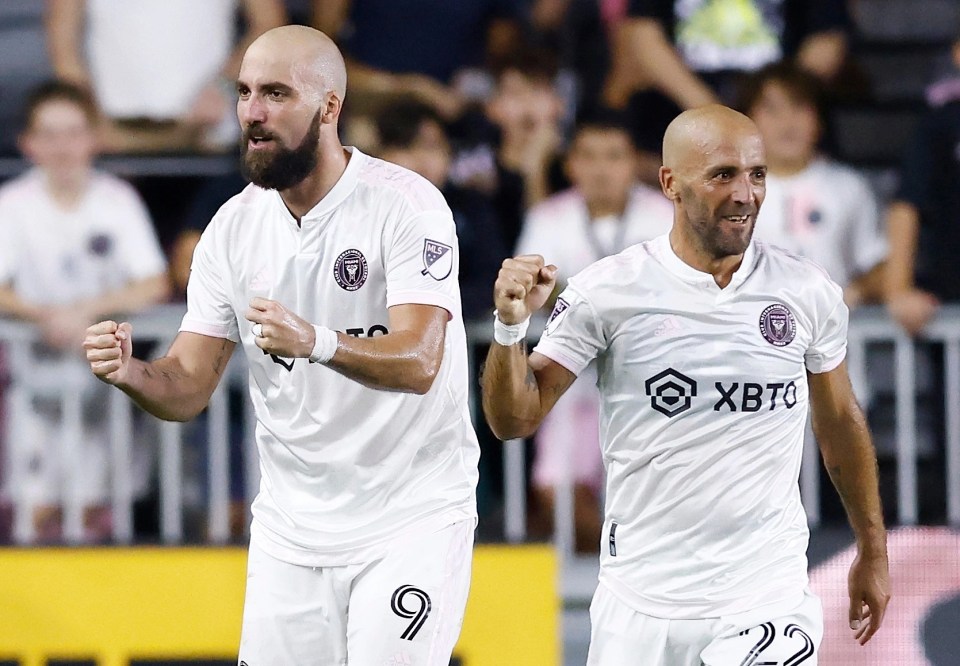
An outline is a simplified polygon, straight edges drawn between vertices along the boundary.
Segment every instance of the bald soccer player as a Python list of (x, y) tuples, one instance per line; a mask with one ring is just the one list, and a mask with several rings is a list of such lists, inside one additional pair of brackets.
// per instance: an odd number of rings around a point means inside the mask
[(237, 84), (243, 170), (252, 184), (226, 203), (210, 222), (195, 251), (188, 288), (188, 310), (167, 356), (148, 363), (131, 357), (131, 324), (105, 321), (88, 329), (84, 345), (94, 374), (124, 391), (149, 412), (165, 420), (190, 420), (205, 407), (237, 343), (247, 352), (262, 480), (254, 505), (239, 661), (249, 666), (368, 665), (391, 663), (446, 666), (458, 636), (469, 587), (479, 449), (468, 413), (466, 347), (457, 279), (459, 258), (453, 218), (441, 194), (424, 177), (341, 145), (337, 130), (347, 83), (342, 57), (330, 38), (308, 27), (285, 26), (263, 34), (246, 51)]
[(591, 608), (592, 632), (589, 664), (601, 666), (739, 666), (768, 664), (815, 665), (823, 626), (821, 604), (808, 588), (806, 552), (808, 531), (797, 485), (808, 405), (827, 468), (843, 500), (857, 539), (858, 555), (850, 571), (850, 626), (855, 639), (865, 644), (879, 627), (890, 595), (885, 533), (878, 494), (875, 455), (864, 417), (853, 396), (845, 365), (847, 314), (840, 289), (813, 263), (750, 239), (764, 194), (765, 156), (758, 130), (747, 117), (719, 105), (684, 112), (665, 133), (659, 183), (676, 210), (670, 233), (594, 263), (573, 278), (558, 299), (540, 343), (529, 357), (522, 341), (530, 314), (540, 308), (553, 288), (557, 269), (534, 254), (506, 260), (495, 283), (495, 338), (486, 363), (483, 385), (484, 412), (500, 438), (528, 436), (588, 363), (596, 360), (601, 394), (601, 443), (607, 478), (600, 580)]

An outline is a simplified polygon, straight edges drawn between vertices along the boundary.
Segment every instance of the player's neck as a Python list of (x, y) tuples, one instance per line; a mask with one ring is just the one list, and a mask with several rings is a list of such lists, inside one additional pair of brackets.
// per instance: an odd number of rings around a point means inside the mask
[(673, 251), (680, 260), (699, 271), (712, 275), (717, 285), (722, 289), (729, 285), (735, 272), (741, 265), (743, 258), (743, 254), (725, 256), (718, 258), (709, 253), (698, 243), (696, 239), (683, 231), (676, 222), (670, 232), (669, 239)]
[(289, 211), (299, 223), (303, 216), (316, 206), (333, 188), (342, 176), (350, 158), (350, 154), (345, 151), (338, 141), (335, 146), (331, 146), (321, 151), (320, 161), (314, 171), (298, 184), (280, 192), (281, 197)]

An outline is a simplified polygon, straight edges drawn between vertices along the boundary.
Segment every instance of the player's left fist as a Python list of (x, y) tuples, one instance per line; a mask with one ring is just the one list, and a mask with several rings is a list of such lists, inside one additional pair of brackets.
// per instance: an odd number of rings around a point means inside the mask
[(316, 333), (313, 325), (276, 301), (260, 297), (253, 297), (244, 317), (250, 322), (255, 344), (266, 352), (284, 358), (309, 358), (316, 342)]

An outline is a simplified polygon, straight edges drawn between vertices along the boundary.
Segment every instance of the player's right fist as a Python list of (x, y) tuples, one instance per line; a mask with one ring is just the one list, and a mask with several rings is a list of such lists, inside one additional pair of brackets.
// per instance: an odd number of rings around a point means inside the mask
[(494, 287), (494, 302), (500, 321), (508, 325), (515, 325), (529, 318), (531, 314), (542, 307), (552, 292), (556, 283), (557, 266), (546, 265), (543, 257), (539, 255), (522, 255), (504, 260)]
[(103, 321), (87, 328), (83, 344), (87, 360), (90, 364), (93, 374), (103, 381), (110, 384), (117, 384), (123, 382), (127, 372), (132, 351), (132, 326), (126, 322), (119, 324), (113, 321)]

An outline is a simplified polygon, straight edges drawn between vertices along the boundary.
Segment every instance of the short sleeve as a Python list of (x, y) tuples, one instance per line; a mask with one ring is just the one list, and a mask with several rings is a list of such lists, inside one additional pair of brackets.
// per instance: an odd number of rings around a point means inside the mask
[(180, 327), (180, 331), (197, 333), (213, 337), (225, 338), (239, 343), (239, 331), (235, 311), (229, 299), (224, 281), (230, 273), (224, 259), (217, 252), (217, 242), (218, 236), (215, 225), (211, 224), (201, 237), (195, 249), (187, 289), (187, 310)]
[(459, 250), (454, 221), (448, 207), (418, 213), (398, 224), (392, 235), (385, 237), (384, 255), (386, 263), (387, 307), (404, 304), (425, 304), (445, 308), (452, 316), (460, 314), (458, 279), (459, 265)]
[(534, 351), (544, 355), (577, 375), (606, 348), (607, 344), (599, 318), (589, 301), (574, 288), (568, 287), (559, 296), (540, 340)]
[(818, 287), (818, 292), (815, 299), (812, 319), (814, 328), (810, 344), (805, 353), (805, 364), (808, 371), (815, 374), (826, 373), (838, 367), (846, 356), (847, 335), (849, 315), (848, 309), (843, 301), (841, 288), (828, 279), (824, 273), (823, 285)]

